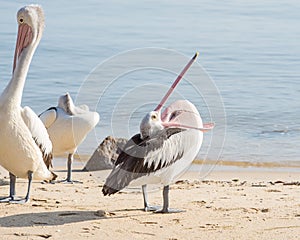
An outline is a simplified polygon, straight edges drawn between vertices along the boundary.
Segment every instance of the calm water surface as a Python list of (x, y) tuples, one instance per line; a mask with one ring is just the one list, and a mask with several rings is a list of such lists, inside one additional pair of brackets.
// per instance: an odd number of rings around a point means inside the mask
[[(86, 1), (65, 1), (63, 5), (58, 1), (36, 1), (44, 7), (46, 18), (46, 26), (43, 38), (32, 61), (23, 96), (23, 105), (29, 105), (38, 113), (57, 103), (58, 96), (68, 91), (75, 99), (81, 86), (95, 67), (113, 56), (133, 49), (154, 47), (174, 50), (189, 58), (196, 51), (200, 52), (198, 63), (202, 65), (213, 81), (220, 94), (226, 114), (226, 133), (224, 145), (220, 153), (220, 146), (215, 147), (222, 160), (261, 162), (279, 162), (289, 164), (300, 164), (300, 41), (300, 1), (240, 1), (148, 1), (108, 1), (88, 0)], [(177, 77), (174, 73), (148, 69), (143, 71), (129, 73), (119, 78), (115, 88), (106, 94), (103, 100), (105, 106), (87, 101), (91, 108), (95, 108), (101, 116), (101, 120), (96, 129), (79, 149), (80, 153), (91, 154), (104, 137), (114, 133), (111, 123), (112, 110), (117, 104), (123, 91), (127, 93), (136, 87), (139, 80), (144, 85), (155, 80), (168, 86)], [(15, 16), (18, 9), (28, 1), (0, 1), (0, 90), (2, 91), (10, 79), (17, 28)], [(164, 91), (156, 93), (157, 89), (149, 87), (149, 91), (140, 101), (140, 107), (136, 107), (137, 98), (126, 98), (126, 105), (119, 111), (115, 113), (116, 125), (125, 130), (121, 137), (129, 137), (138, 131), (138, 125), (145, 112), (153, 109), (155, 102), (143, 102), (149, 96), (158, 94), (157, 99), (161, 98)], [(219, 119), (212, 119), (202, 99), (183, 83), (179, 89), (183, 96), (196, 104), (204, 120), (220, 123)], [(206, 134), (199, 158), (216, 159), (215, 151), (208, 152), (211, 134)], [(91, 98), (100, 98), (96, 93), (91, 93)]]

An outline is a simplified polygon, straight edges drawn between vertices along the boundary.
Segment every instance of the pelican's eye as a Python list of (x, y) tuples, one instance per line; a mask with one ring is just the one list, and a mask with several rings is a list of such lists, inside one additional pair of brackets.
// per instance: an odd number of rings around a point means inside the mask
[(20, 18), (19, 21), (21, 24), (25, 21), (24, 20), (23, 18)]
[(157, 116), (156, 115), (152, 115), (151, 118), (153, 120), (157, 120)]

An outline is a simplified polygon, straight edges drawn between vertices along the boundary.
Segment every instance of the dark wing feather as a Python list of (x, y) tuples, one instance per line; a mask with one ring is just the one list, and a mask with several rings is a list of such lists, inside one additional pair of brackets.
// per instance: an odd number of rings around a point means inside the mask
[(38, 142), (37, 138), (33, 137), (34, 140), (37, 145), (40, 149), (41, 150), (44, 162), (47, 168), (50, 169), (50, 167), (53, 167), (52, 162), (53, 156), (52, 152), (46, 152), (44, 148), (43, 149), (43, 145)]
[[(170, 137), (185, 130), (178, 128), (169, 128), (161, 131), (157, 136), (142, 140), (140, 134), (135, 135), (129, 140), (120, 154), (115, 164), (114, 168), (108, 177), (102, 190), (104, 195), (109, 195), (117, 192), (129, 185), (130, 181), (149, 174), (172, 164), (182, 157), (183, 152), (177, 151), (176, 153), (172, 153), (169, 148), (165, 148), (166, 141), (170, 141)], [(163, 151), (167, 151), (163, 154), (159, 154)]]

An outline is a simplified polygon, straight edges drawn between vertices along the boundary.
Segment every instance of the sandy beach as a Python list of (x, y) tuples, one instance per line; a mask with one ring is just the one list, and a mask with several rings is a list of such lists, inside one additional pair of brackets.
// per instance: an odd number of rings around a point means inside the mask
[[(33, 183), (30, 203), (23, 205), (0, 203), (0, 230), (2, 239), (146, 239), (298, 239), (300, 232), (300, 193), (299, 172), (291, 173), (287, 171), (232, 171), (213, 171), (204, 178), (200, 179), (197, 172), (188, 172), (176, 183), (171, 186), (170, 197), (170, 207), (184, 209), (186, 212), (171, 214), (157, 214), (142, 211), (142, 195), (138, 189), (130, 189), (109, 197), (104, 197), (101, 192), (105, 177), (110, 171), (90, 172), (82, 172), (77, 169), (73, 175), (74, 179), (82, 181), (82, 184), (44, 184), (38, 181)], [(160, 187), (153, 187), (149, 194), (149, 202), (158, 205), (162, 203), (161, 191)], [(9, 190), (7, 174), (1, 169), (0, 182), (0, 196), (6, 196)], [(17, 196), (24, 196), (27, 186), (27, 181), (18, 178), (17, 185)], [(60, 179), (65, 177), (66, 171), (61, 169), (58, 173)]]

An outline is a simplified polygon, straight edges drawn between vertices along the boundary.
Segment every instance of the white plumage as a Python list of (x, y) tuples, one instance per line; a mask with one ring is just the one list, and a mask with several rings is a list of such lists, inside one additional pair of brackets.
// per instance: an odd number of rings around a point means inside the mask
[[(172, 135), (164, 141), (158, 148), (153, 151), (151, 151), (145, 156), (144, 165), (150, 168), (153, 163), (155, 170), (160, 163), (169, 167), (163, 168), (151, 173), (148, 175), (132, 181), (131, 185), (157, 184), (161, 184), (165, 186), (171, 184), (183, 174), (187, 169), (195, 158), (201, 146), (203, 138), (203, 132), (198, 130), (192, 129), (186, 129), (184, 130)], [(177, 111), (176, 107), (180, 106), (180, 110), (185, 109), (185, 113), (189, 112), (188, 113), (190, 121), (193, 116), (195, 124), (191, 126), (201, 129), (202, 127), (203, 129), (202, 120), (197, 110), (193, 104), (186, 100), (180, 100), (171, 104), (166, 110), (167, 112), (171, 107), (173, 111)], [(182, 156), (174, 162), (171, 161), (177, 156)], [(190, 115), (189, 109), (190, 110), (194, 111), (195, 114)], [(162, 115), (165, 113), (163, 111)]]
[[(44, 15), (41, 7), (34, 5), (29, 5), (19, 10), (17, 16), (19, 26), (16, 46), (12, 79), (7, 86), (0, 97), (0, 164), (10, 172), (10, 196), (0, 200), (1, 202), (5, 201), (16, 202), (26, 202), (29, 198), (31, 179), (50, 180), (56, 179), (56, 175), (47, 169), (51, 165), (52, 155), (52, 145), (46, 130), (43, 124), (34, 112), (28, 107), (21, 108), (22, 94), (29, 66), (35, 50), (42, 36), (44, 25)], [(16, 177), (25, 178), (29, 178), (28, 190), (25, 199), (18, 201), (15, 200), (15, 183)]]
[(94, 128), (99, 121), (99, 113), (90, 111), (86, 105), (75, 106), (72, 99), (68, 93), (60, 97), (58, 102), (58, 106), (49, 108), (49, 109), (39, 115), (47, 130), (53, 145), (53, 150), (54, 156), (63, 154), (68, 153), (68, 175), (66, 181), (69, 182), (73, 182), (71, 179), (71, 165), (73, 160), (73, 156), (78, 147), (83, 141), (86, 137), (89, 132)]

